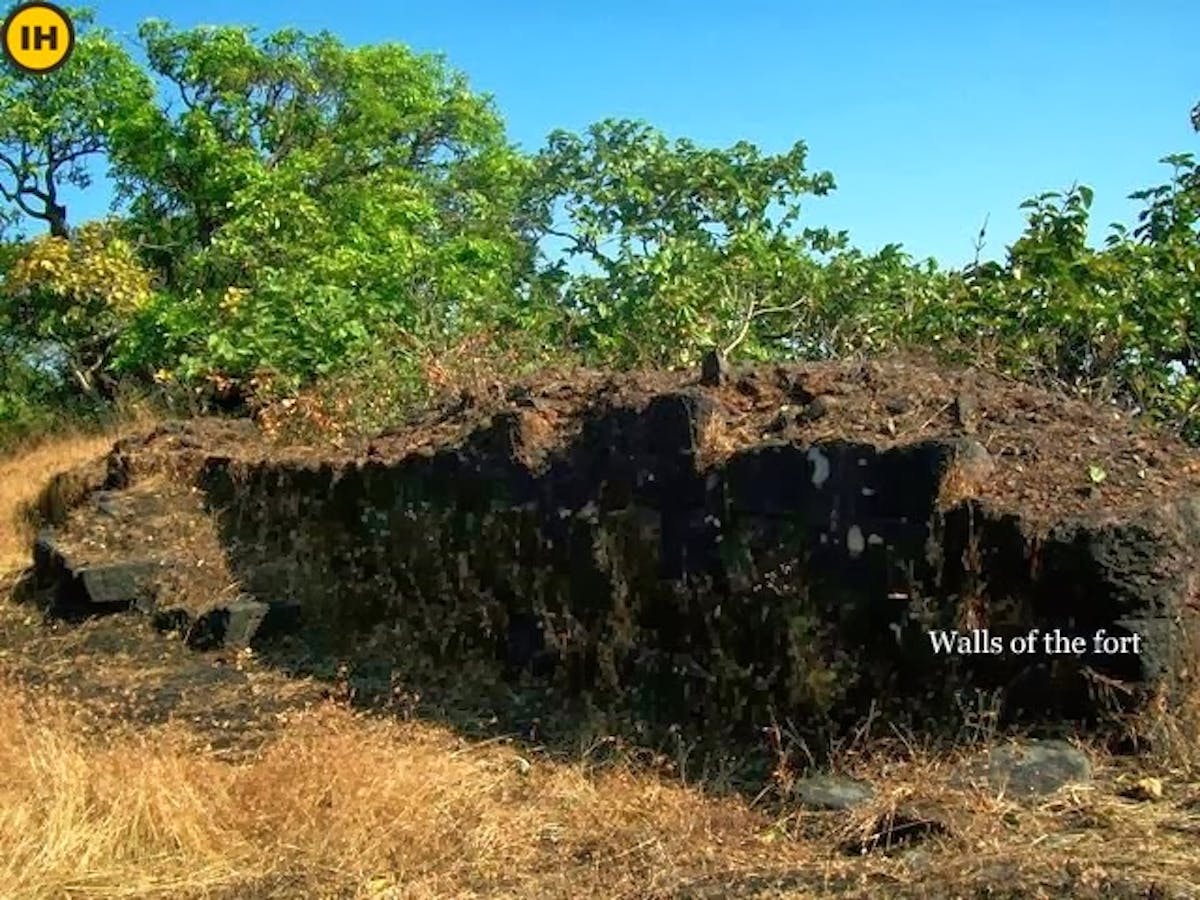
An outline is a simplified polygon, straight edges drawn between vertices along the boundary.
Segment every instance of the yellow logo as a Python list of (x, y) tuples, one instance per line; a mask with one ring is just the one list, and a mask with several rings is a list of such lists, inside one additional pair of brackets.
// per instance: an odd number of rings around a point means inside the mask
[(61, 66), (69, 57), (74, 47), (75, 35), (73, 24), (65, 12), (51, 3), (37, 1), (20, 4), (9, 15), (3, 25), (3, 42), (5, 54), (11, 63), (23, 72), (35, 74), (46, 74)]

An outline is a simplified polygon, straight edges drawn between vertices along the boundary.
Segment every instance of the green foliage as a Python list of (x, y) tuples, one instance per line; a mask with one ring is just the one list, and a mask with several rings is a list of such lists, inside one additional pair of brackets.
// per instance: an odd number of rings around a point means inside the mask
[(67, 185), (85, 189), (90, 183), (89, 162), (109, 148), (111, 135), (122, 123), (135, 118), (149, 105), (152, 95), (152, 82), (108, 31), (92, 27), (92, 16), (85, 10), (72, 10), (78, 38), (70, 59), (50, 77), (24, 74), (5, 63), (0, 69), (0, 195), (8, 204), (2, 215), (10, 224), (22, 215), (44, 222), (53, 236), (67, 235), (67, 211), (60, 199), (60, 189)]
[(952, 278), (929, 261), (919, 264), (894, 243), (871, 255), (853, 248), (838, 248), (819, 264), (813, 261), (804, 303), (797, 307), (789, 321), (774, 337), (771, 356), (797, 356), (803, 358), (835, 358), (856, 354), (882, 353), (912, 344), (939, 346), (957, 326), (956, 314), (946, 301)]
[[(922, 348), (1133, 401), (1200, 441), (1200, 276), (1200, 169), (1190, 153), (1167, 157), (1171, 178), (1135, 195), (1145, 207), (1133, 226), (1112, 225), (1102, 247), (1089, 243), (1090, 187), (1041, 194), (1025, 203), (1027, 226), (1003, 259), (951, 272), (912, 258), (897, 243), (870, 254), (853, 248), (847, 235), (800, 224), (801, 204), (834, 189), (830, 173), (808, 171), (805, 144), (771, 155), (744, 141), (719, 149), (667, 138), (645, 123), (606, 119), (577, 134), (559, 131), (533, 156), (515, 151), (492, 104), (441, 59), (394, 44), (348, 47), (332, 35), (213, 26), (179, 30), (161, 21), (143, 22), (144, 69), (85, 12), (78, 10), (79, 46), (69, 63), (46, 77), (0, 73), (0, 221), (41, 220), (51, 236), (0, 246), (0, 424), (34, 420), (45, 407), (111, 396), (119, 384), (170, 384), (190, 396), (202, 385), (237, 383), (320, 424), (355, 415), (366, 428), (388, 422), (398, 407), (461, 381), (482, 383), (502, 372), (578, 358), (603, 366), (692, 365), (710, 347), (753, 359), (832, 357)], [(124, 213), (118, 220), (69, 229), (59, 189), (85, 186), (99, 162), (109, 166)], [(371, 397), (354, 413), (338, 399), (349, 392)]]
[(612, 364), (689, 364), (708, 347), (733, 341), (747, 317), (769, 316), (771, 303), (804, 267), (804, 254), (824, 235), (794, 231), (802, 195), (827, 193), (834, 185), (829, 173), (806, 174), (806, 147), (799, 142), (786, 154), (765, 155), (747, 141), (723, 150), (701, 148), (687, 140), (671, 141), (644, 123), (608, 120), (592, 126), (583, 136), (556, 131), (538, 158), (538, 186), (546, 206), (546, 235), (564, 248), (566, 257), (553, 271), (562, 286), (562, 301), (577, 323), (575, 335), (585, 354)]
[(112, 382), (109, 371), (114, 347), (125, 326), (150, 302), (153, 294), (151, 276), (142, 266), (130, 244), (121, 237), (112, 223), (93, 222), (76, 229), (70, 238), (45, 235), (9, 248), (4, 280), (0, 287), (0, 316), (4, 320), (7, 339), (4, 349), (11, 376), (53, 384), (69, 381), (86, 395), (111, 394)]
[(125, 359), (131, 366), (178, 360), (178, 375), (189, 379), (207, 370), (242, 376), (264, 367), (301, 380), (331, 373), (367, 350), (371, 337), (386, 328), (429, 337), (487, 319), (490, 308), (509, 306), (532, 261), (531, 248), (520, 232), (517, 212), (529, 164), (505, 143), (502, 124), (487, 99), (471, 93), (464, 79), (436, 57), (418, 55), (397, 44), (349, 49), (330, 35), (282, 31), (259, 40), (246, 28), (207, 28), (179, 31), (153, 20), (141, 28), (152, 70), (175, 87), (183, 111), (176, 115), (165, 109), (125, 129), (116, 156), (123, 192), (131, 201), (131, 225), (183, 310), (164, 304), (142, 323)]
[(1007, 264), (973, 267), (963, 278), (965, 327), (989, 336), (1003, 363), (1021, 373), (1047, 374), (1095, 393), (1124, 396), (1177, 425), (1186, 434), (1200, 438), (1198, 331), (1196, 316), (1200, 306), (1200, 171), (1191, 155), (1179, 154), (1162, 160), (1173, 168), (1169, 182), (1132, 195), (1146, 204), (1133, 231), (1114, 224), (1102, 249), (1090, 248), (1085, 242), (1092, 191), (1079, 186), (1062, 195), (1049, 192), (1025, 203), (1030, 215), (1025, 234), (1011, 247)]

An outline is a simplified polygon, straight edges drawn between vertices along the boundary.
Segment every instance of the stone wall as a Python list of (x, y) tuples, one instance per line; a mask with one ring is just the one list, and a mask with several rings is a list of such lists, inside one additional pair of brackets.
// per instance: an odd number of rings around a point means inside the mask
[[(539, 452), (538, 417), (521, 411), (500, 413), (461, 444), (390, 459), (372, 457), (320, 462), (181, 449), (174, 464), (203, 490), (233, 572), (255, 598), (299, 602), (305, 630), (348, 643), (379, 622), (393, 623), (413, 652), (446, 667), (481, 658), (493, 662), (499, 675), (545, 681), (660, 723), (678, 723), (710, 733), (750, 732), (774, 720), (848, 729), (870, 712), (922, 726), (952, 722), (978, 694), (998, 698), (1009, 721), (1100, 723), (1178, 687), (1196, 660), (1196, 549), (1200, 542), (1200, 504), (1192, 499), (1117, 521), (1070, 520), (1036, 527), (1015, 512), (997, 510), (970, 497), (970, 480), (989, 477), (987, 453), (969, 438), (928, 440), (881, 450), (870, 443), (836, 440), (753, 445), (713, 462), (705, 446), (711, 408), (701, 392), (660, 394), (644, 408), (615, 408), (584, 417), (573, 437), (549, 454)], [(934, 654), (930, 629), (983, 629), (1004, 639), (1030, 630), (1143, 635), (1140, 655)], [(113, 455), (109, 488), (125, 487), (140, 477), (138, 455), (128, 448)]]

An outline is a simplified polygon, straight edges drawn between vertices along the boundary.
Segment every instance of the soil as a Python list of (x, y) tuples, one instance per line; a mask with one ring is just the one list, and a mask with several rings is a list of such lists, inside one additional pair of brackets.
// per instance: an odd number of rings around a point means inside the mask
[(616, 374), (587, 370), (545, 374), (481, 392), (466, 392), (414, 414), (406, 423), (376, 437), (337, 447), (271, 445), (244, 428), (222, 422), (193, 424), (183, 431), (156, 435), (164, 449), (192, 446), (230, 455), (341, 459), (366, 456), (391, 459), (457, 445), (500, 413), (521, 413), (524, 433), (535, 438), (534, 455), (545, 459), (577, 433), (586, 420), (615, 408), (641, 408), (662, 392), (699, 391), (715, 405), (719, 425), (704, 456), (709, 465), (743, 448), (767, 442), (809, 443), (837, 439), (866, 443), (881, 449), (932, 439), (972, 437), (987, 450), (995, 464), (992, 476), (973, 493), (1000, 509), (1018, 511), (1028, 520), (1097, 519), (1118, 518), (1200, 488), (1200, 452), (1128, 410), (1024, 383), (984, 370), (940, 367), (908, 357), (862, 362), (835, 361), (735, 368), (721, 386), (701, 386), (698, 372), (644, 371)]

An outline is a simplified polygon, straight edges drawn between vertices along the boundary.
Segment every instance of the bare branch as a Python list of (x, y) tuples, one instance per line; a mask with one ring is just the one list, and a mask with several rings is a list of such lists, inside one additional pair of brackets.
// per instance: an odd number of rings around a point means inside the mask
[(593, 239), (549, 228), (543, 229), (547, 235), (561, 238), (571, 243), (570, 252), (591, 254), (605, 269), (610, 269), (616, 264), (613, 260), (602, 252)]
[(44, 211), (40, 211), (30, 206), (24, 196), (27, 191), (23, 191), (19, 183), (17, 188), (10, 192), (1, 182), (0, 185), (0, 194), (8, 201), (17, 205), (23, 212), (31, 217), (44, 220), (49, 219)]
[(794, 302), (785, 306), (770, 307), (757, 309), (757, 297), (752, 297), (748, 303), (741, 327), (737, 335), (722, 351), (723, 356), (728, 357), (745, 339), (754, 320), (765, 316), (794, 311), (809, 300), (802, 296)]

